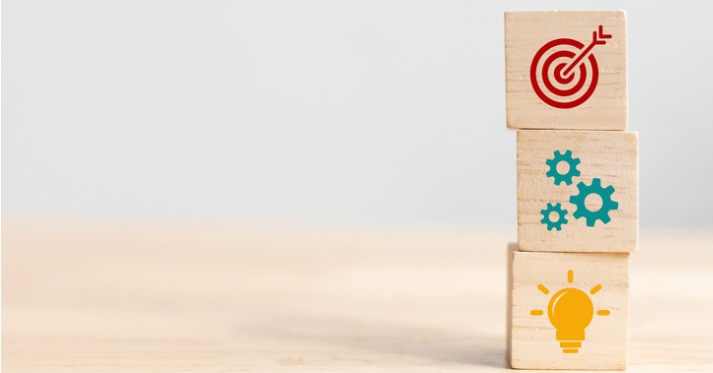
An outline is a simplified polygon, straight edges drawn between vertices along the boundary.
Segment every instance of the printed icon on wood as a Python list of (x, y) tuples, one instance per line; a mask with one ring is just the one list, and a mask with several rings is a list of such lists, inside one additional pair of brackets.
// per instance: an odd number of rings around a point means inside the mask
[(597, 61), (593, 52), (593, 48), (598, 45), (605, 45), (607, 39), (611, 39), (612, 35), (603, 33), (603, 26), (599, 25), (598, 30), (593, 32), (593, 37), (591, 43), (586, 45), (577, 40), (566, 38), (558, 38), (547, 43), (538, 50), (531, 63), (530, 70), (530, 81), (535, 92), (542, 101), (555, 108), (566, 109), (577, 107), (586, 101), (596, 89), (599, 76), (599, 69)]
[[(609, 212), (618, 209), (618, 202), (612, 200), (612, 194), (616, 191), (612, 185), (602, 186), (601, 178), (593, 178), (590, 186), (582, 182), (577, 183), (578, 194), (569, 197), (569, 201), (576, 209), (572, 216), (577, 219), (584, 218), (588, 227), (594, 227), (597, 221), (607, 225), (611, 220)], [(553, 158), (545, 161), (549, 169), (544, 175), (554, 179), (554, 184), (558, 186), (563, 182), (567, 185), (573, 184), (573, 178), (580, 176), (581, 172), (576, 168), (582, 161), (572, 156), (572, 150), (567, 150), (563, 153), (555, 150)], [(546, 208), (541, 210), (542, 218), (541, 223), (546, 225), (547, 229), (560, 231), (563, 225), (568, 223), (566, 217), (568, 210), (562, 208), (560, 202), (555, 205), (548, 203)]]
[(625, 13), (621, 11), (544, 11), (540, 12), (505, 12), (506, 98), (507, 120), (508, 128), (515, 129), (609, 130), (625, 130), (627, 126), (627, 85), (626, 26)]
[[(556, 292), (551, 298), (548, 304), (547, 311), (547, 316), (551, 324), (556, 330), (556, 340), (558, 341), (563, 353), (578, 353), (586, 336), (585, 330), (592, 320), (595, 313), (592, 300), (587, 293), (575, 287), (566, 287)], [(602, 284), (596, 284), (588, 291), (592, 296), (602, 289)], [(543, 284), (538, 284), (537, 289), (547, 296), (551, 291)], [(567, 274), (567, 283), (572, 284), (574, 280), (574, 272), (570, 269)], [(541, 309), (534, 309), (529, 312), (533, 316), (542, 316), (545, 312)], [(604, 309), (600, 309), (595, 312), (599, 316), (606, 316), (610, 315), (610, 310)]]
[(638, 142), (636, 133), (609, 131), (534, 131), (522, 130), (517, 132), (518, 236), (520, 250), (528, 251), (579, 252), (631, 252), (636, 250), (638, 233)]

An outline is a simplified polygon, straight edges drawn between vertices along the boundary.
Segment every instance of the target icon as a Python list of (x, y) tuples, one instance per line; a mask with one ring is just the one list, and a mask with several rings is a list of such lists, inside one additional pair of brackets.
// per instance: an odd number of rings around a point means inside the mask
[(592, 42), (586, 46), (577, 40), (566, 38), (560, 38), (552, 40), (541, 47), (534, 56), (530, 68), (530, 78), (533, 89), (539, 98), (550, 106), (561, 109), (569, 109), (579, 106), (589, 98), (595, 90), (597, 85), (599, 72), (598, 65), (595, 57), (592, 53), (592, 49), (597, 45), (606, 45), (606, 39), (612, 38), (612, 34), (604, 34), (602, 25), (599, 25), (598, 30), (593, 32)]

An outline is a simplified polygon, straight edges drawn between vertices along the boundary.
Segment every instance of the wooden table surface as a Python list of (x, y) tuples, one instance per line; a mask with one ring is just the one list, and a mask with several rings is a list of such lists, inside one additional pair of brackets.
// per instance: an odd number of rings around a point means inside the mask
[[(260, 229), (225, 226), (78, 224), (5, 220), (2, 234), (2, 367), (4, 372), (198, 372), (267, 371), (334, 372), (371, 371), (396, 372), (505, 372), (506, 244), (515, 238), (515, 231), (483, 228), (319, 229)], [(642, 232), (640, 251), (632, 256), (630, 372), (713, 372), (713, 232), (702, 230), (695, 232)]]

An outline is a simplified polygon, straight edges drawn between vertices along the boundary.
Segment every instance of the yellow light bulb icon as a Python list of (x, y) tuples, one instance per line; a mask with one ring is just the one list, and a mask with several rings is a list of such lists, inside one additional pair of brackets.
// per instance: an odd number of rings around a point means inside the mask
[[(547, 313), (549, 321), (556, 330), (556, 338), (563, 352), (569, 354), (578, 353), (585, 338), (585, 330), (592, 320), (594, 313), (594, 306), (591, 299), (588, 294), (578, 288), (568, 287), (560, 290), (553, 295), (548, 303)], [(549, 290), (543, 285), (539, 283), (538, 288), (543, 294), (549, 294)], [(600, 316), (606, 316), (610, 314), (610, 310), (599, 310), (595, 313)], [(602, 286), (598, 284), (590, 290), (590, 294), (594, 294), (601, 290)], [(544, 312), (541, 310), (531, 310), (530, 314), (534, 316), (541, 316)], [(572, 283), (574, 275), (572, 270), (568, 270), (568, 283)]]
[(565, 353), (576, 353), (581, 346), (581, 341), (585, 341), (585, 329), (590, 323), (593, 317), (594, 311), (592, 301), (586, 293), (576, 288), (566, 288), (559, 291), (552, 296), (548, 306), (548, 317), (551, 323), (556, 328), (556, 339), (560, 342), (560, 346)]

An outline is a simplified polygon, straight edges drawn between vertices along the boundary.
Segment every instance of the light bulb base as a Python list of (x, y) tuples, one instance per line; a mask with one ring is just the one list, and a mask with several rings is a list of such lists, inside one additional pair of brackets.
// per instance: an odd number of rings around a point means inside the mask
[(565, 354), (574, 354), (578, 353), (578, 352), (581, 347), (581, 341), (560, 341), (560, 346)]

